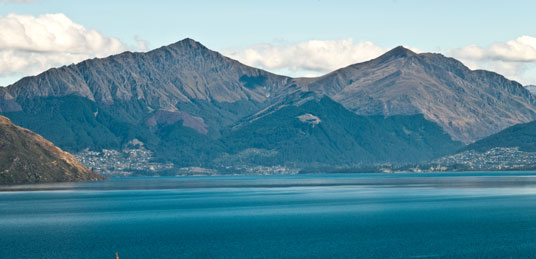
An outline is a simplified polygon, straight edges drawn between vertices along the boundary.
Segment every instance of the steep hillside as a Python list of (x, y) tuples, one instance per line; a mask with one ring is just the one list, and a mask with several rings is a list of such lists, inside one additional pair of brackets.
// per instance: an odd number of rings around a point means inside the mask
[(4, 116), (0, 116), (0, 184), (13, 184), (34, 183), (57, 182), (86, 181), (93, 181), (105, 179), (96, 173), (89, 170), (80, 163), (70, 154), (61, 150), (45, 139), (38, 135), (26, 129), (17, 126)]

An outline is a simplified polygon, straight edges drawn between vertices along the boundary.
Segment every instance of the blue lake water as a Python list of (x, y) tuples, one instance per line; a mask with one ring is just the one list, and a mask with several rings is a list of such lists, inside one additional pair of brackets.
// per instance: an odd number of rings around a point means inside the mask
[(94, 183), (58, 184), (0, 187), (0, 258), (114, 258), (117, 251), (121, 258), (429, 258), (454, 257), (477, 258), (525, 258), (536, 256), (536, 172), (522, 172), (504, 173), (479, 172), (475, 173), (411, 174), (349, 174), (327, 175), (260, 176), (165, 177), (157, 178), (124, 178)]

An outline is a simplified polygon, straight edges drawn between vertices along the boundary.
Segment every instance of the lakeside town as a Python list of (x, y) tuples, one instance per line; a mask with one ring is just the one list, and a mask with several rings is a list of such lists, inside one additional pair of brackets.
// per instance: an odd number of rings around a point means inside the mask
[(174, 168), (172, 163), (158, 163), (153, 161), (153, 153), (150, 151), (143, 148), (139, 148), (137, 149), (125, 149), (122, 151), (104, 149), (100, 152), (87, 150), (73, 154), (77, 159), (88, 168), (109, 176), (129, 176), (138, 171), (155, 173), (161, 171)]
[(517, 147), (496, 147), (484, 152), (479, 152), (472, 150), (466, 151), (434, 160), (433, 163), (443, 166), (450, 169), (455, 166), (463, 166), (470, 170), (492, 170), (496, 171), (505, 170), (521, 170), (525, 169), (536, 168), (536, 152), (526, 152), (521, 150)]
[(140, 148), (133, 148), (125, 149), (121, 151), (105, 149), (101, 151), (94, 151), (86, 150), (73, 154), (77, 159), (88, 168), (108, 176), (114, 176), (116, 177), (138, 175), (171, 175), (175, 176), (194, 175), (211, 175), (234, 174), (245, 174), (266, 175), (279, 174), (277, 175), (292, 174), (300, 173), (300, 169), (276, 165), (277, 166), (245, 166), (245, 165), (233, 167), (228, 166), (217, 170), (215, 169), (191, 166), (192, 167), (185, 167), (175, 168), (172, 163), (159, 163), (154, 161), (153, 153), (142, 147)]
[[(100, 152), (87, 150), (75, 154), (76, 158), (82, 163), (89, 168), (109, 176), (130, 176), (135, 174), (150, 175), (210, 175), (233, 174), (253, 174), (257, 175), (284, 174), (292, 174), (305, 173), (300, 168), (291, 168), (279, 165), (275, 166), (249, 166), (245, 165), (229, 166), (218, 169), (195, 167), (185, 167), (175, 168), (172, 163), (159, 163), (154, 161), (153, 153), (145, 148), (129, 148), (121, 151), (104, 149)], [(387, 166), (383, 165), (368, 167), (363, 171), (363, 168), (356, 168), (345, 170), (327, 170), (327, 172), (380, 172), (386, 173), (405, 172), (421, 173), (426, 172), (438, 172), (467, 170), (471, 171), (486, 170), (496, 171), (525, 170), (536, 168), (536, 152), (525, 152), (516, 147), (512, 148), (497, 147), (481, 153), (471, 150), (439, 158), (427, 163), (409, 165)]]

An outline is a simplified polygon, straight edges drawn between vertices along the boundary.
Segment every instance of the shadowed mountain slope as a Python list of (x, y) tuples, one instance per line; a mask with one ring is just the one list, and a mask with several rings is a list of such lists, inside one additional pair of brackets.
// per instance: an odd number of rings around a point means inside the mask
[(328, 97), (319, 97), (311, 93), (304, 93), (296, 99), (305, 100), (300, 103), (288, 103), (266, 110), (262, 114), (258, 114), (236, 127), (223, 138), (224, 144), (233, 155), (224, 157), (226, 161), (231, 160), (236, 160), (260, 163), (271, 165), (283, 161), (288, 165), (297, 165), (301, 167), (333, 165), (344, 166), (354, 166), (375, 163), (397, 163), (418, 162), (440, 156), (455, 151), (464, 145), (459, 142), (452, 141), (449, 135), (434, 123), (424, 119), (422, 115), (400, 115), (387, 117), (381, 116), (362, 116), (354, 114)]

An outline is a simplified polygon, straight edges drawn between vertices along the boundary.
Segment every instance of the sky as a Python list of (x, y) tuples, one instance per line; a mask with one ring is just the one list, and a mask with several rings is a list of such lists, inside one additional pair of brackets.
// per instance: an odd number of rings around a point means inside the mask
[(209, 48), (247, 64), (281, 74), (293, 76), (317, 76), (341, 67), (371, 59), (394, 47), (402, 45), (417, 52), (435, 52), (459, 59), (472, 69), (485, 69), (497, 72), (523, 84), (536, 84), (536, 21), (533, 17), (536, 10), (536, 1), (457, 1), (380, 0), (372, 1), (303, 0), (291, 1), (235, 1), (183, 1), (101, 0), (83, 1), (61, 0), (0, 0), (0, 86), (7, 86), (25, 76), (38, 74), (50, 68), (79, 62), (87, 58), (104, 57), (126, 51), (145, 51), (174, 43), (188, 37), (200, 42)]

